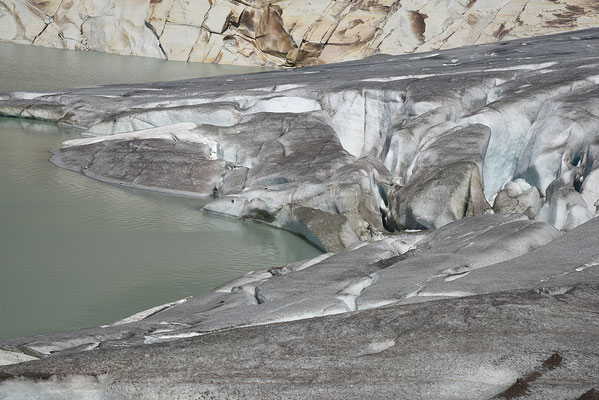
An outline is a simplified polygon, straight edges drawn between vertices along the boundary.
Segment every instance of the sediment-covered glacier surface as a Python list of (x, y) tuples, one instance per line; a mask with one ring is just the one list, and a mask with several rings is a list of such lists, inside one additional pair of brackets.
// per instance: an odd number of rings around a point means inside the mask
[(55, 121), (84, 129), (85, 136), (53, 151), (53, 163), (111, 183), (175, 193), (215, 197), (205, 210), (259, 221), (296, 232), (328, 252), (317, 258), (283, 266), (266, 266), (215, 289), (210, 293), (159, 307), (111, 325), (0, 342), (5, 359), (23, 361), (33, 356), (41, 360), (0, 367), (0, 394), (25, 381), (94, 378), (106, 395), (150, 398), (154, 394), (182, 398), (395, 398), (484, 399), (493, 398), (578, 399), (597, 397), (599, 365), (596, 342), (599, 332), (599, 213), (599, 33), (599, 29), (417, 55), (372, 57), (362, 61), (251, 75), (138, 85), (123, 85), (48, 93), (13, 93), (0, 95), (0, 115)]

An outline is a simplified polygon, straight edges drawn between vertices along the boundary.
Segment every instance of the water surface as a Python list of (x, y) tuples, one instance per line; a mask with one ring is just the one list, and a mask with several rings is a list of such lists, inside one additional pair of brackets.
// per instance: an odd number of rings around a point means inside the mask
[[(0, 118), (0, 339), (105, 324), (156, 305), (205, 292), (248, 271), (280, 265), (319, 254), (318, 250), (294, 234), (259, 224), (218, 217), (198, 211), (206, 200), (171, 196), (135, 190), (96, 181), (74, 172), (58, 168), (49, 163), (49, 149), (58, 148), (61, 142), (78, 136), (77, 132), (53, 124), (24, 120)], [(30, 46), (0, 44), (0, 91), (17, 90), (45, 90), (60, 87), (119, 82), (135, 77), (138, 82), (192, 77), (207, 73), (204, 68), (221, 73), (219, 66), (170, 62), (93, 53), (58, 51)], [(65, 74), (64, 67), (85, 66), (86, 73)], [(42, 68), (37, 62), (41, 59), (53, 60)], [(223, 72), (247, 72), (228, 66)], [(120, 72), (115, 75), (115, 64)]]
[(266, 71), (266, 68), (180, 62), (140, 57), (130, 57), (104, 53), (53, 49), (36, 46), (0, 42), (0, 92), (13, 91), (39, 91), (70, 88), (88, 87), (106, 84), (154, 82), (221, 75), (240, 74)]

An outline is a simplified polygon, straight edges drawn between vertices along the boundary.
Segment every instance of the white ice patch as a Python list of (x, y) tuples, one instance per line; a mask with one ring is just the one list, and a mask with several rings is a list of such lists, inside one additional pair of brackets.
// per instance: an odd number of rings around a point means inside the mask
[(283, 85), (278, 85), (274, 87), (273, 91), (276, 92), (280, 92), (294, 89), (301, 88), (306, 86), (308, 85), (300, 84), (281, 84)]
[(118, 398), (106, 393), (109, 381), (108, 377), (99, 377), (71, 376), (66, 378), (51, 378), (50, 380), (38, 382), (26, 379), (12, 379), (0, 383), (0, 399), (5, 400), (115, 400)]
[[(191, 106), (205, 104), (214, 102), (214, 99), (210, 98), (193, 98), (177, 99), (169, 98), (168, 100), (155, 102), (150, 102), (142, 104), (136, 105), (136, 108), (147, 109), (159, 108), (161, 107), (166, 108), (170, 108), (182, 106)], [(120, 98), (123, 96), (114, 96)]]
[(451, 381), (445, 381), (437, 393), (439, 398), (472, 398), (472, 393), (476, 393), (476, 398), (492, 398), (497, 393), (514, 383), (519, 376), (517, 371), (486, 365), (477, 366), (473, 361), (471, 368), (463, 369), (459, 376), (455, 376)]
[(155, 110), (144, 110), (137, 113), (133, 113), (125, 115), (113, 121), (107, 121), (101, 122), (89, 128), (85, 133), (99, 135), (109, 135), (165, 126), (192, 122), (200, 125), (204, 124), (227, 127), (237, 124), (242, 117), (242, 113), (232, 107), (226, 107), (209, 110), (199, 109), (192, 107), (188, 108), (165, 109)]
[(200, 336), (204, 334), (197, 332), (188, 332), (186, 333), (177, 334), (169, 335), (156, 335), (158, 336), (150, 335), (144, 336), (144, 344), (149, 344), (160, 343), (180, 339), (190, 338)]
[(396, 342), (396, 341), (392, 339), (384, 341), (370, 343), (366, 348), (364, 352), (360, 355), (366, 355), (377, 354), (395, 346)]
[(545, 62), (547, 63), (536, 64), (532, 64), (518, 65), (509, 67), (501, 68), (495, 68), (484, 70), (487, 72), (501, 72), (505, 71), (524, 70), (539, 70), (547, 68), (552, 66), (558, 64), (558, 62)]
[(178, 141), (193, 143), (203, 144), (207, 146), (208, 150), (205, 155), (208, 160), (216, 160), (218, 155), (218, 143), (212, 139), (207, 137), (197, 130), (198, 124), (187, 122), (134, 131), (109, 135), (94, 136), (87, 138), (69, 140), (62, 143), (64, 147), (81, 146), (111, 140), (159, 139)]
[(293, 270), (295, 271), (299, 271), (308, 268), (317, 264), (327, 259), (333, 255), (335, 253), (325, 253), (321, 255), (320, 255), (300, 264), (295, 268)]
[(330, 118), (329, 123), (334, 129), (344, 149), (356, 157), (374, 155), (383, 144), (384, 136), (396, 117), (400, 115), (403, 107), (404, 101), (401, 93), (393, 91), (363, 90), (347, 90), (347, 91), (328, 93), (322, 98), (322, 108), (328, 112)]
[(424, 291), (420, 291), (415, 295), (418, 297), (455, 297), (457, 298), (462, 297), (466, 297), (475, 295), (474, 293), (463, 291), (446, 291), (438, 292)]
[(338, 292), (336, 298), (344, 302), (350, 311), (357, 311), (356, 300), (360, 295), (363, 290), (371, 285), (378, 280), (378, 275), (374, 273), (370, 275), (370, 276), (352, 279), (345, 288)]
[(271, 113), (304, 113), (321, 110), (321, 106), (316, 100), (292, 96), (286, 97), (285, 95), (280, 97), (274, 97), (267, 99), (256, 101), (249, 111), (252, 113), (266, 112)]
[(389, 300), (384, 300), (364, 301), (360, 301), (358, 308), (359, 311), (379, 308), (393, 304), (398, 303), (398, 300), (394, 299), (387, 299)]
[(467, 271), (461, 273), (448, 275), (445, 279), (445, 281), (450, 282), (459, 279), (468, 275), (471, 271)]
[(60, 94), (57, 92), (14, 92), (9, 95), (13, 98), (27, 100), (29, 100), (44, 96), (51, 96)]
[(91, 144), (107, 140), (122, 140), (145, 139), (177, 139), (177, 134), (190, 131), (198, 126), (194, 123), (182, 123), (135, 131), (115, 134), (108, 137), (104, 136), (95, 136), (88, 138), (68, 140), (62, 143), (64, 147), (78, 146)]
[(432, 54), (421, 56), (419, 56), (411, 57), (410, 60), (414, 60), (423, 59), (431, 58), (435, 57), (439, 55), (439, 53), (432, 53)]
[(140, 321), (160, 311), (167, 309), (176, 305), (181, 304), (187, 302), (190, 297), (188, 297), (183, 299), (173, 302), (168, 303), (145, 310), (135, 314), (131, 316), (116, 322), (111, 325), (105, 325), (101, 327), (115, 326)]
[(17, 364), (23, 362), (31, 361), (33, 360), (37, 360), (38, 358), (24, 354), (19, 352), (7, 351), (0, 349), (0, 366), (5, 365)]
[(366, 82), (389, 82), (402, 80), (413, 79), (421, 79), (436, 76), (436, 74), (425, 74), (421, 75), (410, 75), (400, 76), (388, 77), (372, 78), (364, 79), (361, 81)]
[(575, 268), (575, 271), (580, 272), (581, 272), (589, 268), (595, 267), (599, 266), (599, 261), (590, 261), (592, 262), (588, 262), (580, 266)]

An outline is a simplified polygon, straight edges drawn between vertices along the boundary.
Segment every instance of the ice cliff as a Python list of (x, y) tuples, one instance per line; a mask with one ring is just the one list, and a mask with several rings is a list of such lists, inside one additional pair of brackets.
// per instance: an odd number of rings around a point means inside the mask
[(599, 29), (412, 55), (379, 55), (358, 61), (259, 74), (148, 84), (122, 85), (44, 93), (12, 93), (0, 95), (0, 115), (52, 121), (81, 128), (87, 137), (67, 142), (51, 156), (55, 164), (112, 183), (166, 192), (215, 197), (204, 210), (259, 221), (294, 231), (329, 252), (319, 257), (285, 266), (266, 266), (202, 295), (159, 307), (112, 325), (0, 342), (1, 357), (13, 360), (26, 354), (43, 360), (0, 368), (0, 393), (25, 378), (52, 379), (73, 375), (95, 376), (107, 393), (144, 398), (158, 392), (189, 399), (201, 392), (215, 398), (365, 398), (589, 398), (596, 395), (599, 360), (596, 349), (599, 272), (599, 185)]
[(147, 56), (176, 60), (245, 65), (310, 65), (360, 59), (379, 53), (396, 54), (450, 48), (594, 27), (599, 26), (599, 8), (594, 0), (447, 0), (437, 1), (415, 0), (274, 0), (78, 0), (1, 0), (0, 5), (0, 40), (60, 48), (100, 51), (124, 55)]

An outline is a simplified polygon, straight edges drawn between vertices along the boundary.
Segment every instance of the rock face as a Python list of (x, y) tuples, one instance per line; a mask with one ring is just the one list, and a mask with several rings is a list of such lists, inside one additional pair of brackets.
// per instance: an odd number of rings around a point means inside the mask
[(155, 393), (181, 398), (283, 398), (427, 398), (468, 399), (511, 398), (584, 398), (594, 394), (599, 363), (595, 348), (599, 275), (598, 160), (599, 104), (599, 29), (407, 56), (377, 56), (359, 61), (260, 74), (149, 84), (123, 85), (45, 93), (12, 93), (0, 95), (0, 115), (53, 121), (85, 129), (85, 136), (53, 152), (53, 163), (111, 183), (215, 198), (204, 210), (259, 221), (296, 232), (329, 252), (313, 259), (251, 272), (206, 294), (152, 309), (111, 325), (0, 342), (4, 359), (21, 361), (24, 354), (42, 359), (0, 368), (0, 395), (35, 378), (68, 388), (73, 374), (93, 377), (93, 385), (111, 395), (150, 398)]
[(2, 0), (0, 4), (0, 40), (62, 48), (108, 52), (117, 54), (156, 57), (176, 60), (245, 65), (310, 65), (360, 59), (379, 53), (396, 54), (441, 49), (527, 37), (599, 26), (599, 8), (594, 0), (446, 0), (435, 2), (416, 0), (362, 0), (358, 1), (302, 0), (247, 1), (243, 0), (142, 0), (79, 1)]

